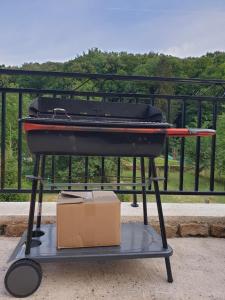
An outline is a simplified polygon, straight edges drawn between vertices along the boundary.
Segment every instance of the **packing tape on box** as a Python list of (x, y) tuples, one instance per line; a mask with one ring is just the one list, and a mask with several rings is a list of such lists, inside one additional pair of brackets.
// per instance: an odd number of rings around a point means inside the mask
[(97, 215), (96, 214), (96, 205), (94, 203), (94, 196), (92, 192), (90, 193), (88, 193), (86, 198), (83, 204), (84, 204), (84, 212), (85, 216), (89, 217)]

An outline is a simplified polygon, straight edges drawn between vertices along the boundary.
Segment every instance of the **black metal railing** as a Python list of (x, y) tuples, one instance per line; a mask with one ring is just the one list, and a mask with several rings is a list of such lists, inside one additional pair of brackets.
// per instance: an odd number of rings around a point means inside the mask
[[(30, 101), (38, 95), (46, 95), (54, 97), (77, 97), (88, 101), (92, 99), (103, 101), (118, 101), (128, 103), (148, 103), (160, 106), (163, 110), (168, 122), (173, 122), (176, 116), (175, 122), (178, 127), (184, 127), (189, 124), (186, 120), (191, 118), (187, 114), (187, 107), (191, 107), (193, 115), (191, 117), (196, 120), (195, 126), (200, 128), (203, 124), (204, 114), (204, 110), (210, 111), (209, 115), (211, 116), (210, 127), (216, 130), (218, 113), (222, 110), (225, 99), (224, 92), (225, 80), (203, 79), (174, 78), (139, 76), (100, 74), (93, 74), (35, 71), (31, 71), (16, 69), (0, 69), (0, 76), (10, 79), (0, 82), (1, 128), (1, 138), (0, 143), (1, 147), (0, 168), (0, 193), (25, 193), (30, 192), (30, 187), (23, 184), (24, 172), (24, 168), (28, 163), (29, 157), (24, 140), (21, 123), (18, 121), (12, 130), (6, 126), (10, 127), (9, 120), (11, 118), (18, 120), (27, 115), (28, 106)], [(215, 189), (216, 175), (215, 165), (216, 159), (216, 135), (211, 138), (211, 151), (208, 163), (209, 164), (208, 185), (204, 189), (200, 189), (200, 158), (205, 149), (201, 148), (201, 138), (197, 136), (195, 144), (195, 157), (193, 163), (193, 189), (185, 189), (185, 146), (186, 142), (184, 138), (179, 138), (179, 153), (177, 171), (178, 175), (177, 179), (177, 188), (170, 189), (169, 184), (170, 175), (169, 168), (170, 139), (167, 139), (165, 144), (163, 174), (164, 179), (161, 188), (161, 193), (171, 195), (225, 195), (224, 189), (219, 190)], [(60, 89), (54, 89), (47, 87), (38, 88), (28, 87), (21, 87), (17, 84), (13, 84), (18, 76), (38, 77), (44, 77), (69, 78), (78, 82), (76, 87), (70, 90)], [(123, 81), (128, 82), (134, 82), (136, 91), (129, 92), (125, 91), (115, 91), (104, 90), (104, 83), (108, 81), (119, 82)], [(123, 187), (118, 185), (113, 190), (118, 193), (123, 194), (133, 194), (135, 200), (136, 195), (142, 192), (136, 185), (127, 191)], [(132, 182), (138, 182), (139, 161), (136, 157), (132, 159), (131, 174)], [(83, 157), (83, 175), (84, 183), (89, 183), (90, 157)], [(121, 156), (116, 159), (116, 172), (115, 177), (117, 183), (121, 183), (122, 179), (123, 159)], [(107, 158), (102, 157), (99, 164), (100, 174), (100, 182), (104, 183), (106, 175), (106, 163)], [(55, 183), (56, 165), (56, 159), (53, 155), (49, 164), (49, 171), (52, 183)], [(157, 89), (160, 91), (159, 86), (164, 83), (173, 85), (174, 94), (165, 94), (157, 93)], [(7, 154), (13, 142), (14, 146), (11, 155), (15, 158), (16, 154), (16, 169), (10, 169), (10, 164), (7, 163)], [(73, 157), (68, 157), (68, 168), (67, 183), (75, 181), (72, 174), (73, 167)], [(85, 84), (90, 81), (100, 82), (99, 87), (95, 84), (93, 90), (84, 90)], [(11, 171), (16, 177), (16, 182), (8, 184), (7, 177)], [(8, 109), (10, 105), (14, 108), (11, 111), (15, 114), (9, 118)], [(188, 94), (180, 94), (180, 90), (186, 90), (188, 85)], [(151, 189), (151, 184), (150, 182), (146, 193), (153, 193)], [(13, 134), (13, 138), (8, 141), (8, 135)], [(55, 192), (58, 190), (53, 188), (47, 192)], [(176, 107), (176, 115), (173, 115), (174, 107)], [(148, 167), (148, 177), (152, 176)], [(83, 188), (88, 189), (88, 185)], [(17, 130), (17, 136), (14, 135)], [(102, 90), (98, 90), (100, 86)]]

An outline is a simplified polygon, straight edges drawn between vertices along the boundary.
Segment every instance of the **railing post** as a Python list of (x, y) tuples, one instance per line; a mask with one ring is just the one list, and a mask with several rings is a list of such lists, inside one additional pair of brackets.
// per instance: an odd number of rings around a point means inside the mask
[(5, 92), (2, 92), (2, 96), (1, 98), (2, 102), (1, 109), (1, 177), (0, 188), (3, 190), (5, 186), (5, 161), (6, 139), (6, 96)]
[(22, 112), (23, 100), (22, 93), (19, 93), (18, 104), (18, 139), (18, 190), (22, 189), (21, 188), (21, 184), (22, 168), (22, 122), (21, 124)]
[[(200, 160), (200, 152), (201, 142), (200, 137), (197, 137), (196, 142), (196, 152), (195, 169), (195, 191), (198, 191), (199, 187), (199, 178)], [(202, 119), (202, 105), (201, 101), (198, 101), (198, 108), (197, 123), (197, 127), (199, 128), (201, 127)]]
[[(214, 191), (214, 185), (215, 169), (215, 165), (216, 147), (216, 136), (215, 134), (212, 138), (211, 151), (211, 157), (210, 174), (210, 191)], [(213, 113), (212, 128), (215, 129), (216, 129), (217, 125), (217, 101), (214, 101), (213, 104), (213, 108), (212, 115)]]
[[(185, 138), (183, 137), (181, 138), (180, 155), (180, 164), (179, 181), (179, 190), (181, 191), (183, 190), (184, 176), (184, 160), (185, 142)], [(187, 101), (183, 100), (182, 105), (181, 123), (181, 126), (184, 127), (185, 127), (185, 122), (186, 106), (186, 102)]]
[[(169, 153), (169, 139), (170, 138), (166, 137), (165, 147), (165, 151), (164, 160), (165, 158), (164, 167), (164, 189), (166, 192), (168, 185), (168, 171), (169, 161), (168, 157)], [(170, 123), (171, 105), (171, 99), (168, 99), (167, 102), (167, 122)]]
[[(136, 167), (137, 160), (136, 162), (136, 157), (134, 157), (133, 160), (133, 169), (132, 182), (135, 183), (136, 183), (136, 168), (137, 166)], [(133, 207), (137, 207), (139, 206), (137, 202), (137, 194), (135, 193), (136, 189), (136, 186), (135, 185), (132, 187), (134, 192), (133, 196), (133, 200), (131, 206)]]

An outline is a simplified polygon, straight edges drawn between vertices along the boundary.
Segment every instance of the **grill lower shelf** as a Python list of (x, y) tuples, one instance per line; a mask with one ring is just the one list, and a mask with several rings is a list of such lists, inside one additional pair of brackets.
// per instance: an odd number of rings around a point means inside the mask
[(161, 238), (151, 226), (140, 223), (127, 223), (121, 225), (121, 246), (84, 248), (70, 249), (64, 249), (56, 250), (56, 228), (54, 224), (43, 225), (41, 228), (45, 235), (34, 239), (42, 243), (34, 243), (41, 245), (32, 247), (30, 254), (25, 256), (25, 247), (26, 231), (24, 233), (9, 260), (9, 261), (21, 259), (25, 257), (33, 259), (40, 262), (62, 261), (67, 260), (75, 260), (79, 261), (84, 260), (94, 260), (123, 259), (144, 258), (151, 257), (168, 257), (172, 255), (172, 249), (169, 245), (167, 250), (163, 248)]

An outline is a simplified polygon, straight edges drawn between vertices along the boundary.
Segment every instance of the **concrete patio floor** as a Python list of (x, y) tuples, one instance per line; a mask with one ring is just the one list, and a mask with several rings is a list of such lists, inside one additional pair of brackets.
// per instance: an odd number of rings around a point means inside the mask
[[(28, 298), (41, 300), (54, 299), (66, 300), (85, 299), (136, 299), (161, 300), (192, 299), (196, 300), (201, 299), (208, 299), (225, 300), (225, 240), (214, 238), (176, 238), (168, 240), (174, 250), (174, 254), (171, 259), (174, 279), (174, 283), (170, 284), (166, 282), (166, 275), (164, 259), (149, 259), (127, 260), (121, 261), (70, 263), (47, 264), (43, 265), (43, 277), (41, 286), (35, 294)], [(6, 262), (9, 255), (16, 245), (18, 238), (0, 237), (0, 299), (14, 299), (6, 293), (3, 282), (5, 273), (8, 267)]]

